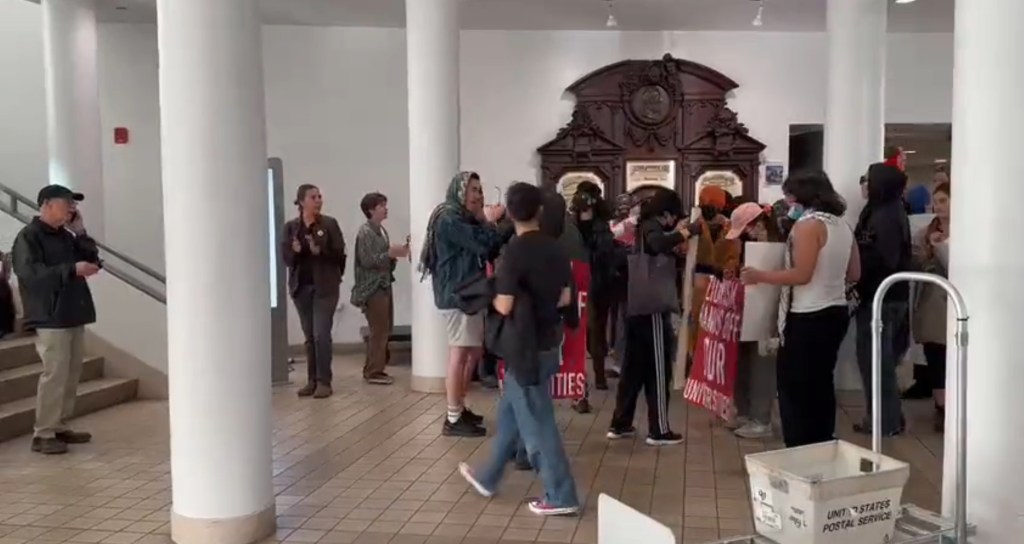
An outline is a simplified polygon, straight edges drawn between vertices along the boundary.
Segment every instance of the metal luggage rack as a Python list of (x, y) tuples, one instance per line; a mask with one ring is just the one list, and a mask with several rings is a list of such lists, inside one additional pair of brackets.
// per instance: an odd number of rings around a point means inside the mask
[[(872, 305), (872, 419), (873, 427), (872, 448), (875, 453), (881, 453), (882, 446), (881, 427), (881, 361), (882, 355), (881, 336), (883, 325), (881, 318), (882, 304), (886, 293), (895, 283), (915, 281), (937, 285), (945, 291), (954, 308), (956, 316), (955, 347), (955, 365), (956, 387), (953, 399), (953, 409), (955, 440), (955, 474), (954, 517), (950, 519), (913, 505), (903, 505), (897, 520), (893, 539), (885, 544), (968, 544), (968, 537), (975, 533), (975, 526), (968, 524), (966, 512), (966, 368), (968, 337), (966, 305), (958, 290), (945, 278), (932, 274), (912, 272), (901, 272), (893, 275), (883, 281), (876, 293)], [(722, 539), (708, 544), (775, 544), (774, 540), (758, 535)]]

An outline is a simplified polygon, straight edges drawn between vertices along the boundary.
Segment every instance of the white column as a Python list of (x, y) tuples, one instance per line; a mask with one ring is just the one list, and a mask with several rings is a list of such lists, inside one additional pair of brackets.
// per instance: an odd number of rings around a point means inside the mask
[[(970, 315), (969, 328), (967, 465), (968, 473), (968, 510), (971, 521), (978, 525), (978, 536), (970, 541), (976, 544), (1000, 544), (1020, 541), (1023, 528), (1024, 496), (1019, 491), (1024, 485), (1024, 433), (1020, 432), (1024, 400), (1020, 385), (1024, 382), (1024, 369), (1019, 352), (1020, 311), (1024, 306), (1024, 253), (1019, 249), (1024, 220), (1018, 205), (1024, 198), (1024, 188), (1013, 173), (1021, 150), (1020, 127), (1024, 126), (1024, 108), (1020, 108), (1020, 97), (1024, 95), (1024, 64), (1017, 55), (1024, 50), (1024, 33), (1020, 33), (1020, 21), (1024, 19), (1024, 3), (1017, 0), (973, 0), (955, 2), (952, 181), (957, 185), (953, 199), (951, 234), (951, 280), (963, 295)], [(947, 459), (952, 459), (952, 418), (947, 420)], [(949, 366), (947, 392), (953, 392), (953, 366)], [(952, 481), (953, 474), (948, 464), (944, 480)], [(951, 337), (949, 361), (953, 361)]]
[(246, 544), (261, 540), (274, 532), (275, 510), (272, 482), (269, 269), (266, 173), (267, 168), (261, 34), (257, 3), (249, 0), (158, 0), (162, 169), (166, 260), (172, 490), (172, 537), (177, 544)]
[[(409, 180), (412, 247), (416, 250), (412, 261), (417, 262), (430, 214), (435, 206), (443, 200), (449, 180), (460, 169), (459, 119), (459, 41), (458, 0), (406, 0), (406, 22), (409, 126)], [(417, 391), (443, 392), (448, 360), (448, 348), (444, 322), (436, 311), (430, 279), (420, 282), (420, 274), (413, 265), (412, 280), (413, 325), (412, 388)]]
[[(864, 202), (860, 194), (859, 179), (870, 164), (881, 160), (884, 146), (884, 108), (887, 0), (827, 0), (827, 30), (828, 52), (826, 116), (824, 131), (824, 166), (833, 184), (848, 203), (847, 220), (854, 225)], [(861, 382), (855, 356), (852, 328), (841, 350), (836, 373), (836, 384), (839, 389), (862, 390)]]
[(91, 233), (102, 239), (104, 216), (102, 181), (102, 154), (97, 72), (97, 29), (95, 0), (42, 0), (44, 48), (44, 67), (46, 88), (49, 158), (49, 183), (67, 186), (85, 194), (87, 198), (82, 208)]

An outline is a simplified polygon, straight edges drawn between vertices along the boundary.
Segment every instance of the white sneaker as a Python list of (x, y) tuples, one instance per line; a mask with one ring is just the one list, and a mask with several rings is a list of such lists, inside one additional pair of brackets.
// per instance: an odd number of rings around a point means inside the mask
[(477, 480), (468, 464), (463, 462), (459, 464), (458, 468), (459, 472), (463, 477), (477, 492), (477, 493), (486, 498), (492, 497), (494, 493), (486, 488)]
[(743, 416), (739, 416), (734, 419), (725, 421), (723, 425), (726, 429), (734, 431), (747, 425), (752, 422), (749, 417)]
[(734, 431), (734, 434), (742, 438), (751, 439), (760, 439), (769, 438), (773, 436), (772, 428), (770, 424), (764, 424), (752, 420), (741, 427)]

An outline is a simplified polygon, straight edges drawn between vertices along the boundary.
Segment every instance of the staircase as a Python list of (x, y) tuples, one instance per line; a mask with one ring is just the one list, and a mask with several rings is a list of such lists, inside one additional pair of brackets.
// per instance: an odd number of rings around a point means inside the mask
[[(34, 336), (22, 333), (0, 339), (0, 442), (32, 432), (34, 426), (36, 394), (38, 380), (42, 372), (42, 364), (35, 350)], [(138, 390), (138, 380), (107, 377), (104, 371), (104, 358), (86, 355), (79, 384), (73, 418), (136, 399)], [(165, 279), (163, 275), (142, 263), (98, 241), (105, 272), (160, 303), (165, 304)], [(20, 224), (26, 224), (38, 208), (33, 200), (0, 183), (0, 219), (12, 218), (18, 223), (8, 221), (0, 237), (0, 250), (7, 252)]]
[[(42, 365), (35, 349), (33, 336), (22, 336), (7, 340), (0, 340), (0, 442), (32, 432), (35, 419), (35, 408), (37, 384), (42, 371)], [(74, 417), (80, 416), (135, 399), (137, 392), (137, 380), (104, 377), (104, 358), (87, 356), (84, 361), (75, 406)]]

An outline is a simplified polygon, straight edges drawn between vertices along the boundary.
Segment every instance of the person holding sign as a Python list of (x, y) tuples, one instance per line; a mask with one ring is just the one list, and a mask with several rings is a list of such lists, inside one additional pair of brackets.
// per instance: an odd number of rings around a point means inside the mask
[[(760, 353), (759, 341), (741, 341), (739, 344), (734, 398), (737, 416), (734, 422), (735, 434), (743, 438), (766, 438), (772, 435), (771, 412), (775, 394), (775, 365), (774, 356)], [(736, 250), (740, 258), (736, 266), (724, 269), (724, 275), (728, 280), (739, 276), (739, 263), (745, 262), (747, 242), (780, 242), (781, 238), (775, 221), (771, 215), (771, 207), (765, 208), (755, 203), (742, 203), (730, 215), (730, 228), (725, 237), (737, 246)]]
[(740, 281), (748, 285), (763, 283), (783, 286), (779, 312), (780, 349), (777, 359), (778, 395), (785, 445), (793, 447), (834, 440), (836, 409), (834, 373), (840, 345), (847, 331), (849, 316), (846, 294), (847, 283), (860, 279), (860, 258), (851, 227), (841, 218), (847, 206), (823, 171), (803, 171), (790, 175), (781, 188), (790, 207), (789, 216), (796, 221), (789, 236), (785, 270), (773, 271), (743, 268)]
[[(646, 302), (650, 302), (649, 294), (676, 290), (677, 270), (673, 265), (668, 275), (656, 279), (669, 282), (666, 286), (649, 284), (655, 277), (638, 277), (638, 271), (650, 272), (658, 263), (648, 263), (649, 268), (634, 269), (634, 265), (630, 264), (630, 281), (625, 328), (626, 350), (616, 396), (616, 405), (607, 437), (615, 440), (635, 434), (633, 423), (637, 402), (641, 389), (645, 391), (648, 410), (648, 433), (646, 444), (653, 446), (673, 445), (683, 442), (683, 437), (670, 429), (668, 418), (668, 400), (672, 370), (671, 355), (674, 341), (670, 318), (672, 312), (668, 307), (654, 312), (639, 308), (639, 295), (645, 295)], [(681, 220), (682, 207), (678, 192), (665, 190), (657, 193), (641, 205), (640, 221), (637, 230), (636, 253), (630, 256), (634, 263), (640, 263), (639, 256), (674, 256), (678, 246), (691, 235), (690, 224)], [(672, 301), (660, 301), (678, 306), (678, 295)]]

